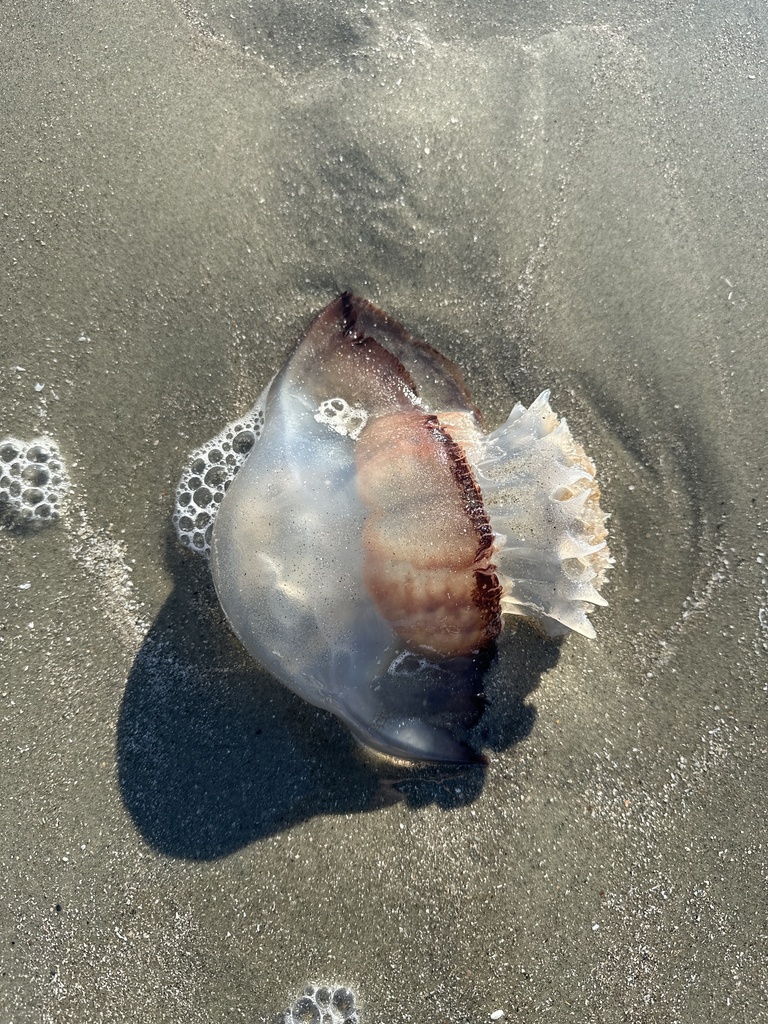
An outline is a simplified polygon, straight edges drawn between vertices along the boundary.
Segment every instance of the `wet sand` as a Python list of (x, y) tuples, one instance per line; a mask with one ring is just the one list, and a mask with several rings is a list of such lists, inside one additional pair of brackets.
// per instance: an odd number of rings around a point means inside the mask
[[(22, 4), (9, 0), (1, 15), (0, 436), (55, 438), (73, 486), (62, 521), (35, 531), (5, 523), (0, 533), (0, 1019), (19, 1022), (274, 1021), (309, 981), (351, 986), (365, 1024), (484, 1022), (497, 1009), (516, 1021), (756, 1021), (768, 1016), (765, 819), (768, 586), (766, 519), (767, 258), (765, 173), (768, 15), (763, 4), (722, 4), (676, 13), (659, 4), (475, 4), (358, 4), (350, 14), (312, 3)], [(344, 287), (373, 299), (459, 364), (491, 426), (544, 389), (598, 462), (616, 562), (594, 641), (545, 642), (526, 629), (506, 630), (486, 683), (492, 705), (480, 737), (491, 763), (462, 773), (390, 773), (361, 753), (337, 720), (304, 704), (249, 661), (225, 626), (203, 561), (178, 548), (170, 524), (173, 490), (187, 453), (249, 408), (313, 314)]]

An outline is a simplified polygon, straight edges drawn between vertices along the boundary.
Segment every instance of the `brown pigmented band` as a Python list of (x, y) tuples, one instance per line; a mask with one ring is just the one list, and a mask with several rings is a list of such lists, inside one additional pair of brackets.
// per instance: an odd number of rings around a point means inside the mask
[(382, 614), (408, 648), (437, 657), (454, 657), (469, 654), (488, 645), (498, 635), (501, 625), (501, 589), (491, 560), (494, 534), (464, 453), (436, 417), (413, 409), (373, 419), (362, 433), (356, 447), (358, 491), (369, 511), (363, 533), (365, 584)]
[(475, 480), (463, 449), (453, 439), (446, 429), (440, 423), (438, 417), (427, 417), (426, 427), (443, 436), (449, 458), (453, 477), (463, 497), (465, 510), (478, 541), (478, 546), (475, 561), (477, 567), (474, 571), (475, 581), (474, 604), (482, 613), (486, 623), (483, 646), (495, 640), (501, 630), (501, 601), (502, 589), (495, 571), (496, 567), (490, 562), (495, 536), (487, 513), (485, 509), (481, 492)]

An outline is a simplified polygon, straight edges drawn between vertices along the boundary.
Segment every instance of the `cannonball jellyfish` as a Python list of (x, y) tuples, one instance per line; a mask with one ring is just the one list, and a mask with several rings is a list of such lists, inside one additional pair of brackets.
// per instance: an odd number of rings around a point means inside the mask
[(334, 712), (364, 744), (401, 759), (461, 763), (482, 760), (467, 736), (477, 718), (483, 657), (500, 633), (503, 614), (522, 616), (551, 637), (571, 631), (594, 638), (589, 613), (606, 602), (599, 592), (611, 560), (594, 464), (551, 408), (546, 390), (527, 408), (517, 403), (504, 424), (487, 433), (457, 367), (370, 302), (345, 292), (318, 314), (266, 393), (262, 433), (223, 497), (211, 534), (211, 565), (216, 592), (231, 626), (249, 652), (279, 680), (313, 704)]

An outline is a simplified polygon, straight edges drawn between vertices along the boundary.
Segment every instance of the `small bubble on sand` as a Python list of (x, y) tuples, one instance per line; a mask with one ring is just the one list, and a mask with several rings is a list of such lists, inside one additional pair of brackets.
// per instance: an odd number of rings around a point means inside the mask
[(0, 515), (4, 515), (11, 524), (37, 526), (56, 520), (61, 514), (61, 510), (70, 485), (65, 465), (57, 444), (50, 437), (38, 437), (28, 441), (6, 436), (0, 442)]
[(283, 1016), (283, 1024), (361, 1024), (354, 993), (348, 987), (323, 984), (308, 984), (304, 989), (291, 1008)]
[(263, 407), (260, 400), (249, 413), (240, 419), (230, 423), (217, 435), (190, 454), (176, 488), (172, 519), (179, 542), (196, 553), (207, 557), (210, 553), (210, 541), (214, 522), (220, 505), (226, 491), (262, 432), (264, 420)]

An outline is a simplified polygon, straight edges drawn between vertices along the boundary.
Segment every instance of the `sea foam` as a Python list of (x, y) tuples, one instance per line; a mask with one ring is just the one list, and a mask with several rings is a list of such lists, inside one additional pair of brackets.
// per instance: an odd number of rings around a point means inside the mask
[(27, 441), (10, 436), (0, 440), (0, 513), (14, 525), (29, 525), (36, 526), (57, 519), (60, 515), (70, 484), (65, 464), (57, 444), (49, 437), (43, 436)]

